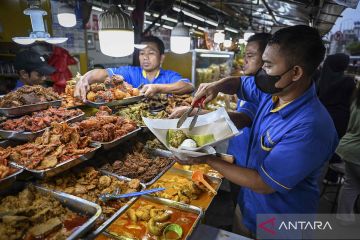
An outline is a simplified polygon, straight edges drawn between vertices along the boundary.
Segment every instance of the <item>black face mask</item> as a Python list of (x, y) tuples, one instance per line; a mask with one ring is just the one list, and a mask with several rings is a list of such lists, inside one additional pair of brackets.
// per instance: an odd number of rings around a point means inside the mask
[(281, 92), (282, 90), (292, 84), (294, 82), (289, 83), (286, 87), (282, 88), (276, 88), (275, 85), (281, 78), (284, 75), (291, 70), (292, 70), (293, 67), (292, 67), (280, 75), (268, 75), (264, 69), (260, 68), (255, 75), (255, 83), (258, 88), (262, 91), (269, 94), (273, 94)]

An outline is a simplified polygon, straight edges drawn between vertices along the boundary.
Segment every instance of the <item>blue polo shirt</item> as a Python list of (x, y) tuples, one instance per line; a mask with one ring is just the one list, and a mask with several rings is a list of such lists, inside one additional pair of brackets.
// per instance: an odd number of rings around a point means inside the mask
[(160, 69), (160, 70), (156, 77), (152, 80), (151, 81), (146, 78), (146, 74), (145, 71), (143, 71), (141, 67), (133, 66), (121, 66), (123, 67), (113, 68), (108, 68), (106, 69), (110, 77), (114, 74), (123, 76), (126, 82), (127, 82), (136, 88), (140, 86), (142, 84), (169, 84), (174, 83), (179, 81), (190, 82), (189, 79), (185, 79), (179, 74), (173, 71), (169, 70)]
[[(235, 160), (235, 164), (239, 166), (246, 167), (246, 156), (249, 142), (251, 126), (249, 127), (245, 127), (240, 130), (240, 134), (230, 139), (229, 142), (227, 153), (234, 156)], [(248, 116), (253, 120), (256, 114), (257, 109), (257, 105), (242, 100), (238, 100), (237, 108), (237, 112), (241, 112), (246, 114)]]
[(271, 95), (264, 93), (257, 88), (254, 81), (254, 77), (241, 77), (242, 83), (238, 92), (238, 97), (259, 106), (257, 113), (254, 119), (250, 135), (250, 145), (246, 160), (246, 167), (257, 171), (265, 183), (272, 187), (276, 191), (271, 194), (263, 194), (257, 193), (247, 188), (241, 188), (238, 201), (244, 218), (244, 223), (252, 232), (256, 233), (256, 214), (263, 213), (269, 214), (274, 213), (316, 213), (318, 208), (319, 196), (318, 180), (325, 162), (330, 159), (338, 143), (338, 137), (333, 123), (330, 116), (317, 97), (314, 84), (301, 96), (286, 105), (276, 108), (276, 100)]

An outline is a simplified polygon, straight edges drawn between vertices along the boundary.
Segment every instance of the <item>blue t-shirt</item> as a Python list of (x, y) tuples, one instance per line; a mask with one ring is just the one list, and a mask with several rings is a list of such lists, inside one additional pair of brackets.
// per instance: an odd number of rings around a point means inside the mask
[(151, 81), (146, 78), (146, 73), (140, 68), (142, 67), (132, 66), (121, 66), (123, 67), (113, 68), (108, 68), (106, 69), (110, 77), (114, 74), (123, 76), (126, 82), (127, 82), (136, 88), (140, 86), (142, 84), (169, 84), (174, 83), (179, 81), (190, 82), (189, 79), (185, 79), (179, 74), (173, 71), (169, 70), (160, 69), (160, 71), (156, 77)]
[(16, 85), (14, 89), (12, 90), (16, 90), (21, 87), (25, 85), (24, 84), (19, 78), (16, 82)]
[[(240, 134), (230, 139), (229, 142), (227, 153), (234, 156), (235, 160), (235, 164), (242, 167), (246, 167), (246, 157), (250, 135), (251, 126), (249, 127), (245, 127), (241, 129), (240, 130)], [(256, 114), (257, 109), (256, 105), (239, 99), (237, 107), (237, 112), (241, 112), (244, 113), (248, 116), (253, 120)]]
[(254, 119), (250, 135), (249, 149), (246, 159), (246, 167), (257, 171), (265, 183), (272, 187), (276, 191), (271, 194), (263, 194), (257, 193), (247, 188), (242, 187), (239, 196), (238, 200), (244, 219), (244, 223), (252, 232), (256, 232), (256, 215), (262, 213), (270, 214), (275, 213), (281, 214), (290, 213), (316, 213), (318, 208), (319, 196), (318, 180), (324, 165), (331, 157), (338, 143), (338, 137), (333, 123), (328, 113), (321, 103), (316, 95), (314, 84), (301, 96), (286, 105), (276, 108), (276, 100), (271, 95), (264, 93), (255, 86), (254, 77), (241, 77), (242, 82), (238, 94), (239, 98), (260, 106)]

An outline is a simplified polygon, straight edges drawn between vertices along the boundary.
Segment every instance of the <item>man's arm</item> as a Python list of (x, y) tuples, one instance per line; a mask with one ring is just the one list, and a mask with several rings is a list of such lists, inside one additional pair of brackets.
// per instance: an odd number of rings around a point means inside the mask
[(241, 78), (239, 77), (228, 77), (218, 81), (210, 83), (206, 83), (200, 84), (200, 85), (195, 95), (192, 103), (194, 103), (198, 100), (205, 96), (206, 98), (204, 102), (203, 103), (203, 108), (209, 102), (217, 96), (219, 92), (221, 92), (227, 94), (233, 94), (237, 93), (241, 85)]
[(245, 127), (250, 127), (252, 123), (252, 119), (246, 114), (242, 112), (228, 112), (228, 114), (230, 118), (235, 125), (238, 129), (241, 129)]
[(181, 81), (177, 81), (177, 82), (169, 84), (148, 84), (144, 86), (141, 90), (145, 95), (146, 96), (152, 96), (158, 93), (168, 93), (181, 95), (193, 92), (194, 88), (192, 84), (187, 82)]
[(258, 193), (265, 194), (269, 194), (275, 192), (271, 187), (264, 182), (259, 174), (256, 170), (240, 167), (222, 160), (220, 158), (213, 156), (206, 156), (206, 163), (219, 172), (227, 179), (236, 184), (243, 187), (249, 188), (254, 191)]
[(94, 69), (84, 74), (76, 84), (75, 89), (74, 96), (80, 98), (84, 101), (86, 100), (86, 95), (87, 93), (90, 89), (90, 84), (96, 83), (99, 82), (99, 83), (104, 82), (107, 77), (109, 77), (108, 72), (104, 69)]

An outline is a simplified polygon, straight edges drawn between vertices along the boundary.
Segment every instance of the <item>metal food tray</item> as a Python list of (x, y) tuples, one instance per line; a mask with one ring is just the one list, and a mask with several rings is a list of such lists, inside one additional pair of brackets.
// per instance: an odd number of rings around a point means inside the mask
[[(66, 240), (73, 240), (78, 239), (82, 236), (88, 231), (90, 230), (95, 223), (96, 219), (101, 215), (102, 211), (101, 207), (96, 204), (81, 198), (64, 193), (50, 190), (37, 185), (33, 185), (37, 191), (44, 195), (51, 196), (58, 200), (62, 205), (77, 213), (77, 214), (91, 216), (84, 224), (79, 227), (74, 231), (72, 233)], [(16, 193), (20, 192), (25, 186), (29, 186), (31, 184), (20, 183), (20, 189), (18, 185)], [(11, 192), (5, 195), (14, 194), (14, 190)]]
[(108, 102), (101, 102), (99, 103), (90, 101), (86, 101), (85, 104), (92, 107), (98, 108), (101, 106), (106, 106), (111, 107), (115, 106), (128, 105), (136, 103), (140, 101), (144, 98), (144, 95), (138, 95), (140, 96), (136, 96), (127, 98), (120, 100), (116, 100)]
[[(139, 200), (143, 199), (150, 202), (163, 205), (180, 210), (186, 212), (196, 213), (197, 217), (193, 225), (187, 234), (182, 236), (181, 239), (188, 239), (194, 230), (199, 224), (203, 214), (203, 212), (200, 208), (195, 206), (182, 203), (167, 199), (155, 197), (147, 195), (142, 195)], [(114, 239), (120, 239), (119, 237), (112, 234), (106, 230), (102, 233), (106, 236), (108, 236)]]
[(17, 171), (10, 175), (5, 177), (5, 178), (0, 179), (0, 190), (7, 189), (5, 188), (11, 187), (11, 186), (16, 180), (19, 174), (20, 175), (23, 171), (23, 169), (12, 166), (10, 167), (17, 169)]
[[(154, 177), (151, 181), (147, 182), (141, 182), (147, 186), (151, 185), (155, 182), (167, 171), (173, 166), (176, 161), (175, 162), (175, 158), (173, 161), (168, 164), (165, 168)], [(156, 155), (154, 156), (168, 157), (168, 155), (164, 153), (152, 151), (151, 154)], [(121, 176), (120, 174), (112, 172), (105, 170), (103, 171), (110, 173), (114, 175)]]
[[(93, 239), (102, 232), (114, 221), (124, 212), (140, 197), (132, 197), (127, 203), (118, 210), (109, 218), (97, 228), (97, 229), (90, 233), (86, 236), (86, 239)], [(131, 179), (123, 176), (119, 176), (117, 175), (106, 171), (100, 170), (100, 171), (103, 175), (107, 175), (112, 176), (120, 180), (126, 181), (127, 182), (133, 180)], [(141, 187), (141, 190), (139, 191), (142, 191), (146, 189), (146, 186), (142, 183), (140, 183)]]
[[(48, 127), (47, 127), (43, 129), (35, 132), (21, 131), (6, 130), (0, 129), (0, 136), (6, 139), (22, 141), (31, 141), (33, 140), (44, 133), (46, 129), (50, 128)], [(64, 122), (71, 123), (75, 122), (80, 121), (84, 118), (85, 114), (85, 113), (80, 114), (82, 115), (75, 116), (69, 119), (64, 121)]]
[(92, 151), (80, 156), (80, 157), (73, 159), (68, 160), (57, 165), (55, 167), (42, 170), (31, 169), (19, 164), (15, 162), (10, 161), (11, 165), (16, 167), (21, 168), (29, 172), (34, 176), (39, 179), (48, 178), (54, 176), (71, 168), (81, 163), (90, 159), (94, 156), (96, 151), (102, 146), (97, 143), (91, 143), (91, 147), (95, 147), (96, 148)]
[(93, 141), (91, 141), (102, 145), (102, 147), (104, 150), (108, 150), (115, 147), (124, 142), (130, 139), (131, 138), (136, 136), (141, 130), (141, 128), (138, 128), (133, 131), (121, 137), (109, 142), (105, 142)]
[(58, 107), (62, 106), (61, 105), (61, 100), (56, 100), (54, 101), (46, 102), (34, 104), (19, 106), (20, 107), (4, 108), (0, 108), (0, 114), (1, 114), (7, 117), (13, 117), (25, 115), (29, 113), (46, 109), (51, 106)]
[[(173, 168), (169, 169), (168, 173), (176, 175), (178, 175), (186, 177), (191, 180), (192, 178), (192, 172), (176, 168)], [(207, 175), (206, 176), (211, 182), (216, 184), (216, 186), (214, 188), (215, 191), (218, 192), (222, 182), (222, 179), (215, 177)], [(210, 205), (212, 201), (215, 196), (214, 194), (211, 199), (206, 205), (206, 207), (204, 204), (203, 210), (205, 211)], [(193, 205), (195, 204), (191, 204), (189, 205)]]

